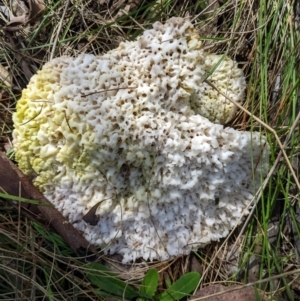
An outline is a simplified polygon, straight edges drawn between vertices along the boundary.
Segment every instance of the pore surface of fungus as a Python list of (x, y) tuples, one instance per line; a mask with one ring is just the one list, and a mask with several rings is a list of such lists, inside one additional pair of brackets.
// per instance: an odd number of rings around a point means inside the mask
[(76, 58), (61, 57), (48, 62), (31, 80), (18, 102), (14, 120), (14, 145), (19, 166), (24, 172), (35, 176), (34, 183), (44, 194), (92, 244), (100, 245), (106, 253), (122, 253), (124, 263), (139, 258), (164, 260), (177, 255), (184, 254), (226, 236), (245, 212), (260, 182), (260, 175), (267, 171), (268, 145), (265, 138), (258, 133), (240, 132), (217, 123), (227, 122), (234, 115), (235, 107), (203, 82), (207, 74), (218, 64), (210, 76), (211, 80), (220, 90), (241, 103), (245, 87), (245, 80), (242, 73), (230, 58), (204, 53), (198, 34), (190, 22), (180, 18), (172, 18), (164, 24), (156, 22), (151, 30), (147, 30), (135, 41), (121, 43), (119, 47), (101, 56), (82, 54)]

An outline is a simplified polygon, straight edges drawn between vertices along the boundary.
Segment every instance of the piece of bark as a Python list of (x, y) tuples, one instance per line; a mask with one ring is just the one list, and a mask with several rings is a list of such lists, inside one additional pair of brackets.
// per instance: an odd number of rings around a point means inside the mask
[(39, 202), (42, 205), (35, 205), (21, 202), (22, 208), (26, 209), (35, 214), (41, 214), (48, 224), (52, 226), (63, 238), (70, 247), (76, 252), (80, 249), (83, 248), (97, 255), (96, 249), (88, 243), (82, 235), (64, 218), (60, 212), (56, 210), (53, 206), (31, 182), (18, 168), (18, 167), (9, 160), (4, 153), (0, 152), (0, 188), (8, 194), (22, 197), (27, 199), (31, 199)]
[(96, 226), (99, 220), (99, 218), (96, 213), (97, 210), (99, 206), (102, 201), (100, 201), (91, 208), (82, 218), (86, 223), (92, 226)]

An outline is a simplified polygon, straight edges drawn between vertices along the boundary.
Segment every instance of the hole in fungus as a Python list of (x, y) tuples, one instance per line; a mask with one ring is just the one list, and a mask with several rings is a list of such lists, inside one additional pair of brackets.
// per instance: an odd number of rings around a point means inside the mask
[(63, 134), (59, 131), (57, 132), (56, 133), (56, 138), (59, 139), (59, 140), (64, 138)]
[(144, 94), (143, 92), (142, 97), (146, 97), (147, 96), (145, 92)]

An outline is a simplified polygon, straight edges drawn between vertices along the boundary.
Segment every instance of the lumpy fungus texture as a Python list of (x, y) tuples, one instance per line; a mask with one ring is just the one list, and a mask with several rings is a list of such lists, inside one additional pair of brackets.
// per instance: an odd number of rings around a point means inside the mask
[[(246, 83), (242, 72), (234, 61), (221, 55), (205, 53), (200, 38), (190, 21), (179, 18), (171, 18), (164, 24), (157, 22), (134, 41), (122, 42), (119, 47), (101, 56), (82, 54), (77, 57), (59, 57), (48, 62), (30, 81), (17, 104), (16, 112), (13, 117), (15, 126), (13, 134), (16, 159), (21, 170), (27, 174), (34, 176), (34, 183), (55, 206), (84, 236), (91, 243), (102, 247), (105, 253), (123, 255), (123, 262), (130, 262), (142, 257), (147, 260), (165, 260), (191, 251), (226, 236), (247, 212), (251, 201), (260, 184), (260, 178), (267, 172), (269, 147), (265, 137), (257, 132), (238, 131), (222, 125), (233, 118), (236, 107), (217, 91), (224, 93), (239, 103), (243, 102)], [(210, 80), (219, 90), (212, 89), (204, 79)], [(96, 222), (90, 223), (86, 215), (92, 215)]]

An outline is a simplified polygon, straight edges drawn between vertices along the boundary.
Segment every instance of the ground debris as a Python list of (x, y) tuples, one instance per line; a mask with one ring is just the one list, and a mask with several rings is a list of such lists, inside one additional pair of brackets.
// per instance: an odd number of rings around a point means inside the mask
[(234, 285), (229, 288), (225, 286), (218, 284), (214, 284), (201, 289), (191, 298), (190, 297), (189, 301), (195, 300), (210, 301), (229, 301), (227, 300), (236, 301), (256, 301), (260, 300), (263, 301), (267, 301), (268, 299), (264, 294), (264, 292), (258, 290), (253, 287), (245, 287), (238, 289), (236, 289), (240, 287), (238, 285)]
[(12, 0), (12, 5), (13, 11), (15, 15), (11, 15), (10, 20), (6, 25), (5, 30), (10, 31), (16, 31), (20, 29), (20, 26), (26, 25), (26, 24), (35, 22), (42, 14), (45, 8), (45, 4), (41, 1), (33, 0), (24, 1), (18, 0), (14, 0), (13, 2)]

